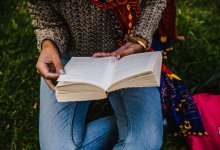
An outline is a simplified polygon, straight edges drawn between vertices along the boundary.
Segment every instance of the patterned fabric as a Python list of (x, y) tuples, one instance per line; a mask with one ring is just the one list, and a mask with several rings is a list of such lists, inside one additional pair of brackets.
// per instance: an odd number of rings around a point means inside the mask
[(109, 14), (111, 22), (114, 32), (114, 38), (116, 42), (117, 45), (120, 46), (124, 44), (124, 42), (131, 31), (132, 28), (135, 22), (138, 22), (138, 19), (140, 15), (140, 10), (139, 1), (137, 0), (113, 0), (109, 2), (108, 0), (91, 0), (94, 4), (98, 6), (99, 8), (109, 10)]
[[(148, 7), (148, 9), (143, 9), (143, 7), (141, 7), (141, 14), (138, 20), (139, 20), (138, 22), (133, 28), (131, 32), (128, 36), (128, 38), (134, 37), (135, 36), (139, 36), (146, 39), (149, 49), (152, 43), (153, 36), (158, 26), (160, 19), (158, 21), (158, 18), (161, 18), (161, 11), (164, 10), (166, 2), (166, 0), (145, 0), (140, 3)], [(150, 18), (146, 16), (151, 16)]]
[(29, 12), (32, 18), (32, 22), (37, 39), (37, 46), (40, 52), (41, 48), (41, 44), (43, 40), (48, 39), (52, 40), (57, 45), (58, 49), (61, 54), (66, 51), (70, 51), (72, 56), (92, 56), (93, 53), (101, 51), (109, 52), (115, 50), (115, 45), (114, 40), (111, 35), (113, 35), (111, 26), (109, 25), (110, 23), (107, 12), (103, 10), (101, 10), (90, 2), (89, 0), (82, 0), (86, 2), (76, 0), (72, 1), (67, 0), (57, 1), (38, 1), (34, 2), (28, 2)]
[(201, 137), (196, 136), (192, 133), (191, 135), (186, 137), (186, 140), (189, 145), (189, 148), (192, 150), (220, 150), (220, 110), (219, 112), (220, 104), (220, 94), (216, 94), (216, 95), (209, 93), (199, 93), (195, 95), (192, 96), (197, 104), (199, 110), (203, 119), (204, 124), (205, 122), (205, 127), (207, 132), (207, 136), (199, 136)]
[[(178, 76), (173, 73), (163, 64), (162, 67), (161, 80), (161, 84), (159, 89), (161, 94), (162, 106), (164, 118), (168, 119), (168, 123), (170, 128), (173, 132), (175, 136), (179, 135), (180, 136), (185, 136), (193, 134), (196, 135), (205, 135), (207, 134), (203, 125), (199, 111), (196, 104), (193, 99), (191, 94), (185, 86), (184, 84)], [(149, 50), (150, 51), (161, 51), (164, 59), (167, 59), (167, 54), (173, 50), (168, 39), (168, 41), (161, 40), (160, 36), (159, 35), (155, 36), (152, 46)]]
[[(101, 9), (92, 3), (91, 0), (64, 0), (60, 1), (50, 0), (45, 1), (41, 0), (36, 0), (32, 1), (28, 0), (28, 5), (29, 11), (32, 19), (32, 23), (35, 30), (34, 30), (37, 37), (37, 45), (39, 50), (41, 50), (41, 44), (43, 40), (48, 39), (52, 40), (57, 46), (61, 55), (65, 50), (71, 51), (72, 56), (92, 56), (93, 53), (101, 51), (110, 52), (116, 49), (115, 41), (113, 38), (115, 34), (112, 29), (109, 14), (109, 10)], [(129, 35), (131, 37), (138, 35), (144, 38), (151, 44), (153, 35), (158, 26), (161, 15), (164, 8), (166, 4), (166, 0), (138, 0), (141, 7), (141, 13), (139, 18), (139, 22), (134, 26)]]
[(199, 112), (197, 108), (197, 106), (193, 99), (191, 94), (186, 88), (182, 81), (174, 78), (170, 78), (168, 74), (166, 72), (162, 72), (161, 83), (160, 89), (161, 93), (162, 100), (164, 113), (165, 117), (167, 118), (169, 122), (170, 128), (174, 133), (174, 135), (178, 135), (185, 136), (192, 134), (198, 135), (202, 135), (206, 134), (205, 130), (203, 126)]

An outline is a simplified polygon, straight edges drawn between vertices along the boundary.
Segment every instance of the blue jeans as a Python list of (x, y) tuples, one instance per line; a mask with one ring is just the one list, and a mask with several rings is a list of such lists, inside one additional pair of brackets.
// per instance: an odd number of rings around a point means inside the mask
[[(40, 121), (39, 130), (40, 146), (42, 150), (105, 150), (109, 149), (120, 150), (159, 150), (162, 144), (163, 132), (162, 118), (161, 105), (159, 92), (157, 88), (133, 88), (123, 89), (109, 93), (108, 98), (114, 111), (114, 116), (110, 116), (95, 120), (89, 123), (86, 123), (87, 112), (91, 101), (81, 102), (75, 102), (57, 103), (54, 92), (49, 89), (44, 80), (41, 80), (40, 97)], [(68, 59), (62, 59), (64, 65)]]

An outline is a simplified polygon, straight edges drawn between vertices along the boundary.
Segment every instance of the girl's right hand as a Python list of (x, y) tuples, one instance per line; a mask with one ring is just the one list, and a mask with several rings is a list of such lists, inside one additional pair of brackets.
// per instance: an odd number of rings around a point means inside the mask
[(55, 85), (54, 81), (62, 74), (64, 74), (64, 72), (63, 68), (64, 68), (61, 63), (59, 54), (57, 49), (55, 45), (52, 41), (48, 40), (44, 40), (42, 44), (42, 49), (36, 65), (37, 71), (45, 80), (50, 89), (55, 90)]

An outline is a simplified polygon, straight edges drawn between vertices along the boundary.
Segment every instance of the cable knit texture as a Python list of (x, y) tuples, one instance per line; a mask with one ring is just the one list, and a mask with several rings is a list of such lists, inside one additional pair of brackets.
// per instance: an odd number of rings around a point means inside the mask
[[(70, 51), (73, 56), (92, 56), (93, 53), (102, 51), (106, 52), (110, 52), (115, 50), (115, 43), (112, 35), (113, 33), (110, 21), (108, 17), (108, 11), (100, 9), (93, 4), (88, 0), (73, 0), (51, 1), (45, 1), (37, 0), (33, 1), (29, 1), (28, 4), (29, 10), (32, 20), (32, 22), (37, 39), (37, 46), (40, 51), (43, 40), (48, 39), (53, 41), (57, 45), (58, 49), (61, 54), (67, 50)], [(142, 2), (140, 0), (140, 4), (142, 9), (141, 14), (139, 21), (133, 29), (129, 36), (140, 36), (146, 39), (150, 45), (152, 37), (158, 25), (162, 12), (165, 7), (166, 0), (143, 0)]]

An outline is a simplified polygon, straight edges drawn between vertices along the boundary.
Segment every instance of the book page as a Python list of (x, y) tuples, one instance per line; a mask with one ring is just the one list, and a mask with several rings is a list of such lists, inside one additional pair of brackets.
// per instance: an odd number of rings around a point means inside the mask
[(149, 73), (153, 72), (157, 58), (160, 54), (160, 52), (145, 52), (147, 53), (142, 53), (130, 55), (122, 58), (118, 61), (112, 80), (112, 84), (113, 84), (121, 80), (134, 75), (145, 72), (149, 72)]
[(107, 85), (108, 87), (110, 82), (111, 77), (109, 77), (113, 75), (112, 67), (113, 69), (114, 67), (113, 65), (116, 60), (114, 57), (94, 58), (92, 57), (72, 57), (70, 61), (67, 64), (64, 69), (65, 69), (65, 74), (60, 76), (58, 79), (58, 81), (72, 82), (79, 82), (93, 84), (103, 88), (103, 89), (107, 89)]

